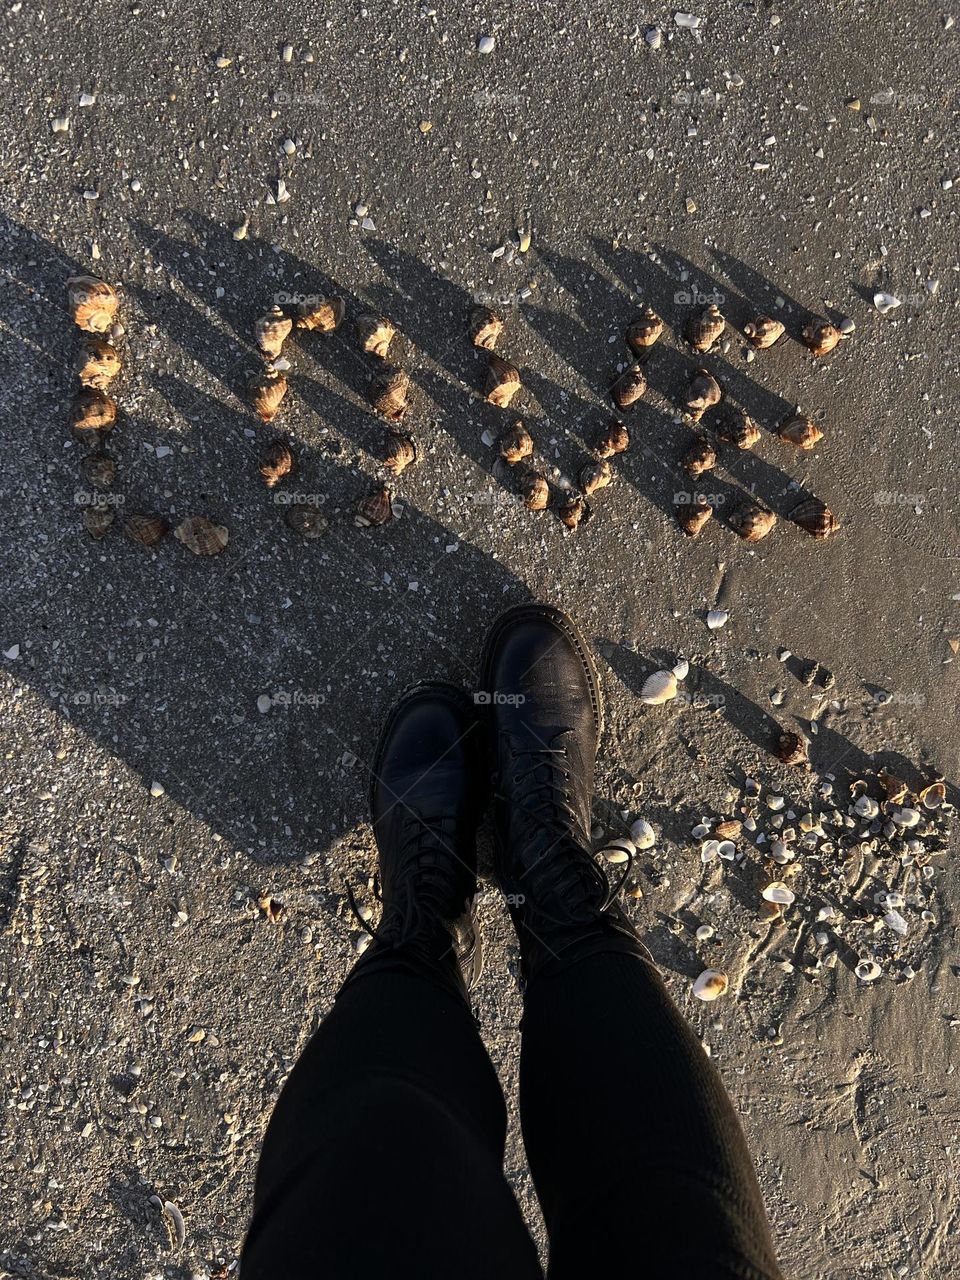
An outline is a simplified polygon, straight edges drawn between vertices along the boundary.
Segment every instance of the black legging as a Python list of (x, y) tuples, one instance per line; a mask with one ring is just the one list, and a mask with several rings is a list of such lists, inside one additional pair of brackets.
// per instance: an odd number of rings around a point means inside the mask
[[(255, 1210), (242, 1261), (242, 1280), (534, 1280), (542, 1275), (534, 1246), (502, 1171), (507, 1116), (499, 1083), (466, 1003), (415, 973), (379, 971), (349, 982), (291, 1073), (268, 1128), (257, 1176)], [(525, 995), (520, 1080), (523, 1137), (550, 1241), (549, 1280), (586, 1280), (594, 1276), (637, 1275), (652, 1280), (769, 1280), (780, 1277), (750, 1155), (718, 1073), (674, 1005), (652, 963), (627, 954), (598, 954), (583, 959), (559, 974), (533, 979)]]

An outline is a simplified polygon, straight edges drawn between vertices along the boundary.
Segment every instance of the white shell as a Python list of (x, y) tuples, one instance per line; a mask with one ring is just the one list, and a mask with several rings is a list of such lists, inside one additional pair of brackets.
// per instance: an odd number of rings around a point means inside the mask
[(656, 834), (651, 824), (642, 818), (638, 818), (632, 825), (630, 831), (631, 838), (635, 844), (637, 849), (647, 849), (653, 847), (656, 842)]
[(878, 291), (873, 296), (873, 301), (876, 308), (881, 314), (885, 314), (899, 307), (902, 303), (900, 299), (893, 295), (884, 291)]
[(648, 677), (642, 687), (640, 694), (641, 701), (649, 705), (658, 705), (668, 702), (677, 696), (677, 679), (672, 671), (657, 671)]
[(625, 838), (615, 838), (602, 851), (602, 855), (606, 861), (612, 865), (619, 865), (627, 863), (636, 851), (636, 847), (632, 841)]
[(714, 927), (708, 924), (703, 924), (697, 928), (695, 935), (698, 941), (706, 941), (713, 937), (715, 932)]
[(782, 905), (791, 905), (795, 900), (795, 895), (783, 882), (775, 881), (767, 885), (762, 891), (762, 898), (767, 901)]
[(672, 667), (672, 672), (678, 681), (684, 680), (689, 672), (689, 664), (687, 660), (681, 659)]
[(857, 963), (855, 970), (856, 976), (861, 980), (865, 982), (872, 982), (879, 978), (882, 972), (880, 966), (872, 959), (863, 959)]
[(705, 863), (712, 862), (718, 858), (719, 842), (713, 838), (704, 842), (701, 848), (701, 860)]
[(708, 824), (701, 822), (696, 825), (692, 830), (691, 834), (693, 838), (700, 839), (706, 836), (709, 832), (710, 828)]
[(770, 850), (770, 857), (776, 862), (782, 865), (789, 863), (792, 859), (787, 844), (782, 840), (776, 840), (772, 842)]
[(883, 917), (884, 923), (896, 933), (901, 936), (905, 936), (908, 932), (908, 925), (905, 919), (898, 911), (891, 909)]
[(733, 860), (736, 853), (736, 846), (734, 842), (730, 840), (721, 840), (717, 847), (717, 853), (720, 858), (726, 860)]
[(726, 975), (718, 971), (710, 970), (704, 970), (695, 981), (693, 987), (693, 995), (703, 1001), (710, 1002), (715, 1000), (726, 993), (729, 987), (729, 980)]
[(724, 610), (709, 610), (706, 616), (706, 623), (709, 629), (713, 630), (723, 628), (729, 619), (729, 613)]
[(922, 814), (917, 810), (910, 808), (904, 807), (893, 813), (892, 817), (894, 822), (903, 827), (914, 827), (920, 822)]
[(854, 803), (855, 812), (860, 816), (865, 818), (872, 819), (876, 817), (879, 811), (878, 803), (873, 799), (866, 795), (861, 795)]

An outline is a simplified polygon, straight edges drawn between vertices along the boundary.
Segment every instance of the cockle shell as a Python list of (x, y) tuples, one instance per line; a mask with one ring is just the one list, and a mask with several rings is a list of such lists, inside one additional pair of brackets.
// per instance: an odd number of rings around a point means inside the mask
[(105, 391), (120, 372), (121, 366), (121, 359), (117, 349), (101, 339), (89, 338), (82, 345), (77, 355), (76, 369), (79, 380), (82, 386)]
[(785, 421), (778, 429), (778, 438), (784, 443), (805, 451), (813, 449), (823, 437), (823, 433), (816, 424), (809, 419), (801, 415), (796, 415)]
[(287, 390), (287, 380), (282, 374), (271, 371), (266, 371), (255, 376), (248, 385), (248, 390), (251, 406), (263, 422), (270, 422), (276, 417)]
[(293, 321), (285, 315), (279, 306), (274, 306), (271, 311), (257, 320), (254, 327), (255, 340), (263, 355), (269, 360), (274, 360), (280, 357), (285, 340), (293, 328)]
[(513, 465), (532, 455), (534, 448), (534, 441), (519, 418), (501, 437), (499, 447), (500, 454), (509, 464)]
[(192, 552), (199, 556), (211, 556), (219, 554), (226, 547), (229, 537), (228, 531), (225, 527), (214, 524), (210, 519), (204, 516), (193, 516), (185, 519), (174, 531), (175, 537)]
[(582, 522), (589, 518), (590, 510), (583, 496), (576, 494), (572, 494), (560, 502), (556, 508), (558, 517), (568, 529), (576, 530)]
[(730, 515), (730, 527), (747, 542), (756, 542), (768, 535), (776, 523), (776, 517), (772, 512), (754, 502), (747, 502)]
[(713, 507), (701, 498), (691, 503), (677, 503), (675, 509), (678, 521), (686, 536), (696, 538), (713, 514)]
[(586, 464), (581, 470), (579, 480), (585, 496), (590, 496), (595, 492), (609, 485), (613, 478), (613, 472), (608, 460), (603, 460)]
[(776, 752), (779, 759), (784, 763), (790, 765), (806, 764), (808, 760), (808, 742), (799, 734), (792, 731), (783, 731), (778, 738)]
[(85, 331), (98, 334), (108, 332), (112, 326), (119, 304), (119, 298), (113, 287), (103, 280), (90, 276), (80, 275), (67, 280), (68, 306), (75, 324)]
[(703, 353), (708, 352), (724, 332), (725, 320), (716, 304), (711, 304), (689, 320), (685, 329), (685, 337), (696, 352)]
[(818, 499), (808, 497), (790, 511), (788, 518), (817, 539), (824, 539), (836, 532), (840, 523), (830, 510)]
[(645, 818), (638, 818), (632, 825), (630, 829), (630, 836), (639, 851), (653, 847), (656, 842), (656, 832), (650, 823)]
[(711, 1002), (726, 994), (729, 988), (729, 978), (721, 972), (712, 970), (705, 970), (698, 976), (693, 985), (692, 992), (695, 997), (706, 1002)]
[(834, 349), (844, 336), (841, 330), (828, 321), (818, 319), (805, 326), (802, 331), (802, 341), (816, 358), (824, 356)]
[(484, 392), (487, 402), (501, 408), (507, 408), (520, 387), (521, 383), (519, 371), (514, 365), (491, 352)]
[(756, 349), (767, 349), (772, 347), (785, 332), (785, 326), (779, 321), (766, 315), (758, 315), (744, 326), (744, 333), (748, 340)]
[(317, 504), (312, 502), (301, 502), (290, 506), (286, 512), (285, 521), (289, 527), (306, 539), (311, 540), (318, 538), (327, 530), (328, 523)]
[(85, 508), (82, 517), (83, 524), (88, 533), (96, 540), (103, 538), (116, 519), (113, 507), (103, 504), (96, 504)]
[(636, 851), (635, 845), (631, 840), (624, 838), (615, 838), (600, 851), (603, 859), (612, 865), (622, 865), (630, 862)]
[(131, 513), (124, 522), (124, 530), (131, 539), (148, 548), (158, 543), (169, 532), (170, 526), (167, 520), (155, 513)]
[(742, 823), (736, 819), (726, 819), (717, 823), (713, 832), (714, 836), (720, 840), (734, 840), (738, 839), (742, 832)]
[(780, 881), (773, 881), (763, 888), (761, 895), (765, 901), (784, 906), (790, 905), (796, 900), (793, 891), (789, 889), (787, 885)]
[(386, 523), (393, 517), (392, 506), (393, 495), (388, 486), (380, 486), (360, 500), (357, 507), (355, 517), (355, 524), (364, 527), (377, 527)]
[(390, 319), (384, 316), (365, 312), (357, 318), (356, 324), (362, 350), (381, 359), (387, 358), (391, 342), (396, 333), (396, 328)]
[(619, 408), (624, 409), (629, 408), (642, 397), (646, 390), (647, 384), (640, 365), (635, 363), (617, 377), (611, 386), (610, 391), (611, 396)]
[(752, 448), (761, 438), (761, 433), (751, 418), (740, 410), (736, 410), (724, 417), (717, 427), (717, 436), (726, 443), (734, 444), (738, 448), (744, 450)]
[(280, 439), (269, 444), (260, 457), (259, 470), (268, 488), (274, 488), (279, 480), (291, 472), (294, 464), (293, 454), (287, 444)]
[(601, 459), (609, 458), (625, 450), (629, 444), (629, 433), (626, 425), (618, 420), (612, 420), (603, 428), (598, 437), (594, 452)]
[(504, 327), (504, 321), (487, 306), (477, 306), (470, 312), (468, 332), (470, 340), (475, 347), (489, 351), (493, 351)]
[(706, 369), (699, 368), (694, 373), (689, 382), (684, 402), (684, 408), (693, 421), (699, 422), (706, 411), (720, 401), (722, 394), (721, 386)]
[(639, 695), (642, 702), (648, 705), (661, 705), (671, 700), (677, 696), (678, 684), (677, 678), (672, 671), (661, 670), (653, 673), (645, 680)]
[(298, 306), (296, 324), (297, 329), (309, 331), (317, 331), (323, 334), (334, 332), (341, 325), (345, 312), (345, 302), (341, 297), (301, 302)]
[(97, 489), (104, 489), (111, 486), (115, 478), (117, 469), (115, 460), (104, 451), (97, 451), (84, 458), (81, 464), (81, 469), (86, 480)]
[(383, 466), (395, 476), (399, 476), (417, 460), (417, 451), (413, 440), (406, 436), (390, 432), (385, 440)]
[(524, 504), (529, 510), (538, 511), (546, 509), (549, 504), (550, 492), (549, 484), (544, 477), (533, 471), (528, 471), (521, 480), (520, 489)]
[(637, 355), (644, 353), (657, 342), (663, 331), (664, 325), (659, 315), (649, 307), (645, 307), (638, 317), (629, 326), (626, 333), (626, 342)]
[(684, 455), (682, 466), (693, 476), (698, 476), (716, 466), (717, 460), (717, 453), (708, 440), (700, 437), (690, 447)]
[(82, 389), (74, 399), (71, 412), (70, 424), (75, 431), (82, 434), (96, 431), (107, 432), (112, 429), (116, 421), (117, 409), (116, 403), (102, 391), (89, 387)]
[(409, 407), (410, 379), (408, 374), (401, 368), (394, 366), (386, 366), (371, 377), (368, 393), (370, 402), (374, 409), (391, 422), (401, 423)]

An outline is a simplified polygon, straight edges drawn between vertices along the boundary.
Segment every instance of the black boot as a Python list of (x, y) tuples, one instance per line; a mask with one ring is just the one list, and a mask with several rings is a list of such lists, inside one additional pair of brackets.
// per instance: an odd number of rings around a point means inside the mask
[(348, 981), (380, 968), (412, 970), (462, 996), (479, 974), (481, 952), (472, 908), (476, 889), (476, 831), (486, 796), (486, 778), (480, 730), (474, 705), (464, 691), (450, 684), (423, 684), (407, 692), (391, 712), (381, 734), (373, 762), (370, 791), (372, 821), (379, 852), (379, 877), (383, 908), (380, 926), (370, 931), (374, 940), (354, 967)]
[(587, 646), (568, 616), (545, 605), (514, 607), (499, 618), (486, 638), (482, 675), (494, 765), (494, 815), (497, 874), (517, 929), (525, 979), (540, 972), (549, 973), (598, 951), (622, 951), (651, 958), (629, 922), (614, 903), (608, 879), (591, 854), (591, 810), (596, 754), (602, 721), (599, 684)]

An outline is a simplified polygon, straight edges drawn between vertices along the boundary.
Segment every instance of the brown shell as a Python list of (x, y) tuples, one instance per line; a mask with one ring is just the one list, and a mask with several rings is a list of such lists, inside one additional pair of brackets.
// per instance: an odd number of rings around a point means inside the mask
[(589, 508), (583, 496), (576, 494), (572, 494), (561, 501), (557, 506), (557, 513), (561, 521), (568, 529), (576, 530), (583, 521), (589, 517)]
[(219, 554), (226, 547), (229, 537), (228, 530), (224, 527), (215, 524), (205, 516), (193, 516), (185, 519), (174, 531), (175, 537), (192, 552), (199, 556), (211, 556)]
[(119, 298), (113, 287), (101, 279), (82, 275), (69, 278), (67, 282), (68, 308), (75, 324), (84, 331), (100, 334), (110, 330), (119, 305)]
[(102, 503), (86, 507), (83, 512), (82, 519), (86, 531), (96, 540), (103, 538), (115, 521), (115, 513), (113, 508)]
[(619, 408), (626, 409), (638, 401), (645, 393), (647, 384), (640, 365), (635, 363), (617, 377), (611, 386), (610, 391), (611, 396)]
[(685, 329), (685, 337), (696, 352), (703, 353), (709, 351), (724, 332), (725, 320), (716, 304), (710, 304), (699, 313), (689, 319)]
[(385, 360), (388, 355), (390, 345), (396, 333), (396, 328), (390, 319), (380, 314), (366, 313), (357, 317), (356, 325), (362, 351)]
[(713, 514), (713, 507), (700, 497), (692, 503), (678, 503), (675, 508), (678, 522), (686, 535), (696, 538)]
[(721, 386), (708, 370), (699, 368), (692, 375), (687, 389), (684, 405), (686, 412), (695, 422), (699, 422), (707, 410), (718, 403), (722, 396)]
[(293, 328), (293, 321), (285, 315), (279, 306), (274, 306), (270, 312), (257, 320), (254, 327), (254, 334), (257, 345), (268, 360), (274, 360), (280, 357), (284, 342)]
[(602, 459), (611, 457), (626, 450), (629, 444), (629, 433), (625, 424), (615, 419), (609, 422), (602, 430), (599, 435), (594, 450), (595, 454)]
[(388, 486), (381, 486), (361, 499), (356, 509), (355, 524), (365, 527), (374, 527), (383, 525), (391, 519), (393, 514), (392, 509), (393, 494)]
[(328, 522), (317, 504), (312, 502), (301, 502), (288, 507), (285, 517), (285, 521), (288, 526), (306, 539), (311, 540), (321, 537), (328, 527)]
[(758, 315), (744, 326), (744, 333), (749, 342), (757, 349), (767, 349), (773, 346), (785, 332), (785, 326), (779, 321), (767, 315)]
[(785, 421), (778, 430), (778, 438), (784, 443), (805, 451), (813, 449), (823, 437), (823, 432), (809, 419), (801, 415), (797, 415)]
[(492, 352), (489, 356), (489, 366), (484, 391), (486, 401), (500, 408), (507, 408), (521, 385), (520, 372), (514, 365)]
[(273, 488), (279, 480), (291, 472), (294, 464), (293, 454), (285, 442), (281, 440), (275, 440), (260, 455), (259, 470), (268, 488)]
[(277, 414), (288, 388), (285, 375), (271, 371), (256, 375), (250, 382), (248, 388), (251, 406), (263, 422), (271, 422)]
[(533, 454), (534, 448), (534, 441), (520, 420), (517, 420), (510, 429), (501, 436), (499, 447), (500, 455), (511, 465), (518, 463)]
[(609, 461), (602, 460), (597, 462), (585, 464), (580, 473), (580, 483), (585, 495), (590, 496), (598, 490), (608, 486), (612, 482), (613, 474)]
[(76, 362), (76, 372), (82, 386), (105, 391), (120, 372), (121, 366), (121, 359), (117, 349), (101, 339), (89, 338), (81, 345)]
[(546, 509), (549, 504), (550, 490), (547, 480), (539, 474), (533, 471), (527, 471), (520, 482), (520, 489), (524, 504), (529, 510), (538, 511)]
[(662, 320), (657, 313), (647, 306), (629, 326), (626, 333), (626, 340), (631, 349), (638, 355), (645, 352), (656, 343), (663, 331), (664, 325)]
[(754, 502), (748, 501), (730, 515), (730, 527), (747, 542), (757, 542), (769, 534), (777, 521), (774, 513)]
[(470, 313), (468, 329), (470, 340), (475, 347), (489, 351), (493, 351), (504, 327), (504, 321), (494, 312), (486, 306), (476, 306)]
[(709, 441), (700, 436), (690, 447), (684, 455), (682, 465), (689, 474), (697, 476), (715, 467), (717, 462), (717, 453)]
[(839, 522), (832, 512), (820, 500), (813, 498), (806, 498), (789, 512), (789, 519), (817, 539), (824, 539), (835, 533), (839, 527)]
[(714, 838), (721, 840), (729, 839), (734, 840), (738, 839), (742, 832), (742, 822), (736, 819), (726, 819), (719, 822), (714, 828), (711, 834)]
[(86, 456), (81, 463), (81, 469), (86, 480), (94, 487), (98, 489), (108, 488), (113, 484), (117, 469), (115, 460), (104, 451), (96, 451)]
[(802, 331), (802, 339), (804, 343), (815, 357), (821, 357), (833, 350), (844, 336), (839, 329), (829, 322), (824, 320), (817, 320), (804, 327)]
[(298, 303), (296, 325), (297, 329), (320, 332), (324, 335), (333, 332), (341, 325), (345, 312), (345, 302), (341, 297)]
[(107, 432), (112, 429), (116, 421), (117, 409), (116, 403), (102, 391), (92, 388), (83, 388), (74, 399), (71, 412), (70, 424), (77, 433), (84, 433), (96, 431)]
[(399, 476), (411, 465), (417, 460), (417, 450), (413, 440), (406, 436), (393, 433), (389, 433), (384, 445), (384, 453), (383, 466), (395, 476)]
[(806, 740), (798, 733), (791, 731), (784, 731), (779, 735), (776, 748), (776, 754), (783, 763), (790, 765), (801, 765), (808, 763), (808, 745)]
[(389, 421), (398, 423), (402, 421), (409, 407), (410, 381), (409, 375), (401, 368), (394, 366), (385, 366), (372, 376), (368, 391), (369, 400), (374, 409)]
[(169, 532), (170, 528), (169, 522), (157, 513), (131, 513), (124, 522), (124, 532), (134, 541), (146, 547), (150, 547), (156, 544)]
[(744, 450), (752, 448), (761, 438), (761, 433), (751, 418), (740, 410), (736, 410), (724, 418), (718, 425), (716, 429), (718, 437), (723, 441), (735, 445), (740, 449)]

